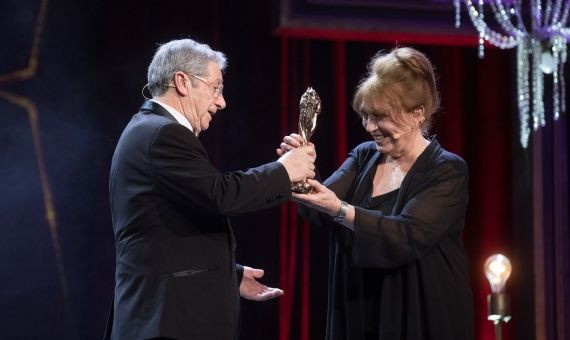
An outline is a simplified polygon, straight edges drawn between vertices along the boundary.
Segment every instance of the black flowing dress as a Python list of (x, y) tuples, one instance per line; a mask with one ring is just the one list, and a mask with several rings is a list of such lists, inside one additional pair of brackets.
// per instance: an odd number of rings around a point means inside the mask
[[(362, 329), (357, 332), (357, 334), (364, 334), (364, 339), (369, 340), (375, 340), (379, 338), (379, 324), (380, 318), (379, 309), (381, 302), (380, 289), (382, 285), (382, 270), (374, 268), (363, 268), (357, 273), (355, 273), (355, 290), (360, 292), (353, 297), (354, 301), (350, 302), (357, 305), (361, 303), (361, 308), (356, 308), (361, 314), (355, 318), (363, 320)], [(379, 211), (388, 216), (395, 206), (398, 190), (393, 191), (382, 195), (371, 197), (372, 185), (370, 191), (365, 200), (359, 205), (366, 209)], [(356, 332), (358, 324), (354, 327)], [(374, 178), (374, 173), (371, 177)]]
[(353, 149), (343, 164), (323, 183), (336, 193), (339, 198), (355, 206), (354, 231), (334, 223), (313, 211), (301, 208), (301, 214), (310, 217), (313, 223), (331, 223), (328, 302), (326, 336), (327, 340), (366, 340), (370, 339), (391, 340), (405, 339), (414, 340), (469, 340), (474, 338), (473, 305), (466, 255), (461, 238), (468, 199), (468, 167), (460, 157), (444, 150), (434, 138), (412, 166), (398, 190), (376, 197), (371, 197), (372, 182), (381, 155), (373, 142), (364, 143)]

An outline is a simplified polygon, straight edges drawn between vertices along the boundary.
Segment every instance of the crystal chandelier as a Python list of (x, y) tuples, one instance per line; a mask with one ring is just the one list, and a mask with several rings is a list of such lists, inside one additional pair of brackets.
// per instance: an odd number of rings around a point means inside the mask
[[(563, 68), (567, 58), (566, 43), (570, 36), (570, 28), (566, 26), (570, 8), (570, 0), (545, 0), (530, 0), (528, 5), (530, 16), (527, 20), (527, 25), (523, 19), (523, 9), (522, 0), (463, 0), (469, 17), (479, 34), (479, 58), (484, 56), (484, 41), (503, 49), (517, 48), (517, 97), (520, 126), (520, 142), (523, 148), (527, 148), (530, 132), (530, 121), (534, 131), (546, 125), (544, 101), (544, 74), (552, 74), (552, 109), (554, 122), (559, 119), (561, 112), (565, 112), (565, 86), (563, 72)], [(495, 19), (497, 28), (501, 28), (502, 33), (489, 26), (484, 13), (484, 2), (487, 2)], [(455, 26), (460, 27), (461, 0), (454, 0), (455, 12)]]

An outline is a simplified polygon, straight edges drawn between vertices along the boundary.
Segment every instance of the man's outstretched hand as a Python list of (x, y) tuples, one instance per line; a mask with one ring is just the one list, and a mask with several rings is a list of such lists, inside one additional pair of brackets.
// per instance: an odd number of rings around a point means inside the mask
[(256, 280), (264, 276), (264, 271), (261, 269), (255, 269), (247, 266), (243, 266), (243, 277), (241, 283), (239, 287), (241, 297), (249, 300), (260, 301), (264, 301), (272, 299), (280, 296), (284, 294), (284, 293), (281, 289), (269, 287), (260, 283), (260, 282)]

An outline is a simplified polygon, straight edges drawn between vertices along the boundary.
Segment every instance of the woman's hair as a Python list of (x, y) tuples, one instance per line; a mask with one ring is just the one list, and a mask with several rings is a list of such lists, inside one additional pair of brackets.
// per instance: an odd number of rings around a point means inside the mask
[(424, 54), (410, 47), (400, 47), (393, 49), (390, 53), (379, 52), (374, 56), (369, 64), (367, 74), (357, 87), (352, 106), (355, 111), (360, 114), (362, 105), (365, 101), (373, 104), (376, 109), (379, 102), (385, 103), (388, 107), (384, 108), (394, 121), (401, 121), (402, 112), (411, 112), (420, 106), (424, 106), (425, 119), (421, 125), (422, 131), (426, 135), (431, 125), (432, 116), (439, 108), (440, 100), (436, 85), (433, 67), (430, 62)]
[(157, 50), (148, 69), (147, 78), (150, 92), (154, 96), (161, 96), (167, 91), (167, 85), (172, 79), (175, 73), (180, 71), (199, 76), (207, 76), (207, 67), (209, 62), (213, 62), (217, 63), (223, 72), (227, 64), (227, 60), (225, 56), (222, 52), (214, 51), (206, 44), (199, 43), (191, 39), (172, 40), (160, 46)]

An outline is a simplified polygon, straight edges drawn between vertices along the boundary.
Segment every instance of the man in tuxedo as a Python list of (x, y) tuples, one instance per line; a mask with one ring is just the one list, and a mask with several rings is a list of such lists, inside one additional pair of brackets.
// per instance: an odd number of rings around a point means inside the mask
[(234, 256), (235, 239), (227, 216), (273, 207), (290, 199), (290, 183), (314, 176), (315, 149), (311, 146), (294, 149), (275, 161), (248, 170), (222, 173), (211, 164), (203, 146), (196, 136), (202, 131), (207, 130), (213, 117), (226, 106), (223, 94), (223, 72), (227, 61), (223, 54), (190, 39), (170, 41), (158, 48), (148, 69), (148, 86), (153, 98), (145, 102), (123, 131), (113, 157), (110, 175), (110, 200), (116, 244), (116, 281), (113, 313), (108, 331), (112, 339), (139, 339), (158, 338), (181, 339), (237, 339), (239, 326), (239, 297), (255, 300), (267, 300), (284, 294), (280, 289), (269, 288), (257, 281), (263, 274), (262, 270), (236, 265)]

